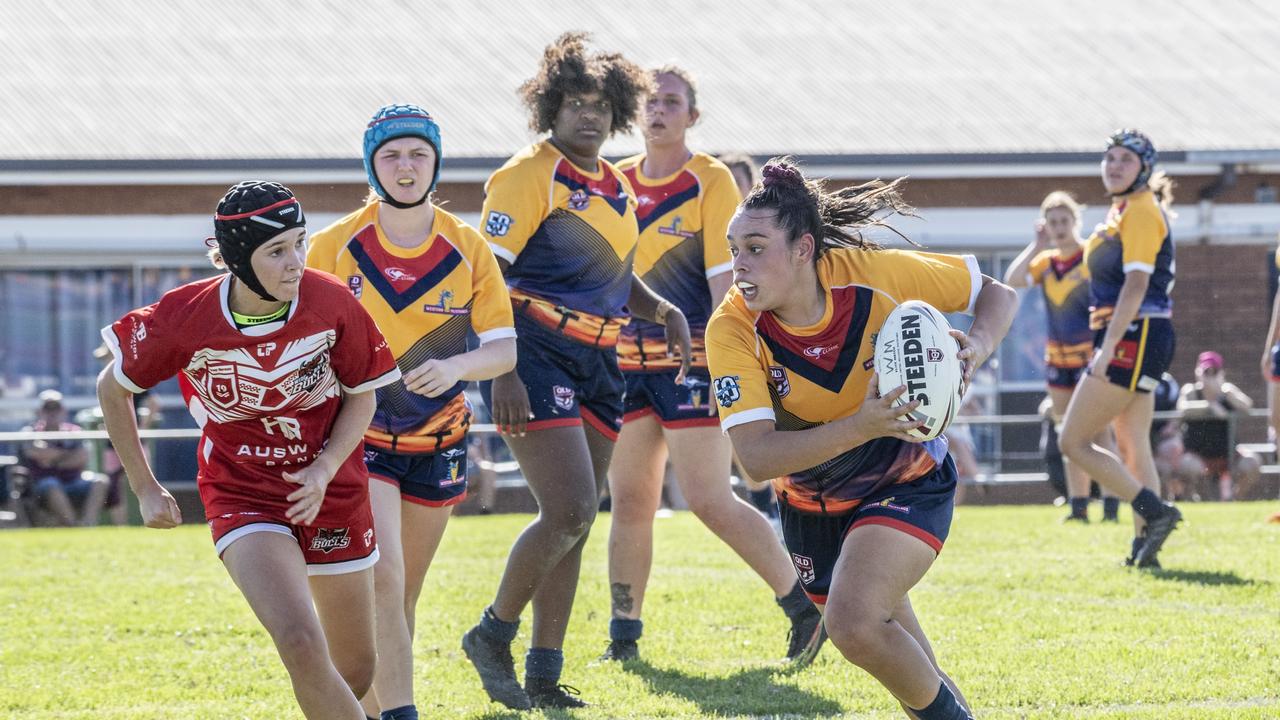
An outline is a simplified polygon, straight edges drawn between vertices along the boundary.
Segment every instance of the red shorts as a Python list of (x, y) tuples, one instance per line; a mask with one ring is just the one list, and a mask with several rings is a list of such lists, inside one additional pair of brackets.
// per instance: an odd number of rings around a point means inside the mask
[(258, 532), (272, 532), (290, 536), (297, 540), (308, 568), (308, 575), (333, 575), (357, 572), (372, 567), (379, 558), (370, 506), (367, 502), (359, 506), (342, 524), (330, 522), (328, 527), (295, 525), (289, 522), (281, 511), (253, 511), (229, 512), (212, 518), (208, 521), (219, 558), (233, 542), (247, 535)]

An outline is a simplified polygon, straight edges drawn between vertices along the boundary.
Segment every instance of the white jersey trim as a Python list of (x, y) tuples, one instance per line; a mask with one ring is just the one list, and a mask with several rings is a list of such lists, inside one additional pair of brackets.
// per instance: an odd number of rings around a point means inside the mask
[(707, 269), (704, 276), (708, 279), (725, 272), (731, 272), (732, 268), (732, 260)]
[(215, 546), (216, 553), (220, 557), (231, 544), (244, 537), (259, 532), (271, 532), (288, 536), (292, 538), (293, 534), (287, 527), (276, 523), (260, 522), (242, 526), (225, 534), (216, 541)]
[(721, 424), (722, 432), (727, 433), (729, 429), (747, 423), (762, 420), (776, 421), (776, 416), (772, 408), (754, 408), (754, 409), (743, 411), (732, 415), (727, 418), (721, 420)]
[(971, 278), (971, 286), (970, 295), (967, 307), (964, 311), (967, 314), (972, 315), (976, 305), (977, 298), (982, 288), (983, 284), (982, 274), (975, 256), (971, 255), (963, 255), (966, 266), (969, 270)]
[(144, 388), (140, 387), (124, 374), (121, 361), (121, 349), (111, 325), (109, 325), (101, 329), (101, 335), (113, 356), (112, 371), (113, 376), (119, 384), (135, 394), (145, 392)]
[(517, 256), (508, 249), (496, 243), (491, 242), (489, 245), (495, 256), (505, 260), (510, 264), (514, 264), (516, 262)]
[(1123, 272), (1126, 274), (1133, 271), (1138, 271), (1150, 274), (1154, 274), (1155, 267), (1152, 264), (1134, 261), (1134, 262), (1125, 263), (1123, 266)]
[(355, 387), (349, 387), (339, 382), (344, 392), (353, 394), (364, 392), (388, 385), (400, 379), (401, 375), (399, 367), (395, 367), (382, 375), (359, 385)]
[(307, 572), (309, 576), (325, 576), (345, 574), (358, 572), (373, 567), (379, 559), (380, 553), (376, 545), (367, 557), (337, 563), (315, 564), (307, 564)]
[(499, 327), (478, 334), (477, 336), (481, 345), (500, 339), (513, 338), (517, 337), (514, 327)]

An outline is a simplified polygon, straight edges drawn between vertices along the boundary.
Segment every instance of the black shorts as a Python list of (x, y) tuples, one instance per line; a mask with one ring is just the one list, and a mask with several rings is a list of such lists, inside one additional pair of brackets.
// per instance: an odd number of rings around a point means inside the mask
[(917, 538), (939, 553), (948, 535), (953, 515), (957, 473), (951, 456), (947, 454), (942, 465), (932, 473), (916, 481), (892, 485), (869, 496), (851, 512), (841, 515), (803, 513), (791, 507), (780, 497), (779, 502), (784, 541), (804, 591), (817, 604), (826, 604), (834, 569), (840, 556), (845, 538), (852, 529), (861, 525), (876, 524), (893, 528)]
[[(517, 372), (528, 393), (532, 417), (527, 426), (528, 430), (581, 425), (585, 420), (607, 437), (616, 441), (622, 422), (625, 383), (617, 362), (616, 349), (587, 346), (545, 328), (519, 314), (515, 315), (517, 338)], [(492, 381), (483, 381), (479, 386), (485, 403), (492, 410)]]
[(1048, 387), (1073, 390), (1085, 373), (1086, 367), (1076, 367), (1070, 368), (1048, 365), (1046, 368), (1046, 379)]
[(364, 457), (371, 479), (395, 485), (400, 489), (402, 500), (422, 505), (440, 507), (458, 504), (466, 499), (467, 489), (467, 444), (465, 440), (435, 453), (409, 455), (389, 452), (369, 444), (364, 446)]
[(719, 427), (719, 419), (709, 376), (705, 370), (692, 369), (682, 385), (675, 382), (677, 371), (651, 372), (625, 372), (626, 390), (624, 405), (624, 423), (649, 415), (654, 415), (663, 428), (678, 429), (692, 427)]
[[(1171, 364), (1175, 349), (1175, 336), (1172, 321), (1168, 318), (1138, 318), (1131, 323), (1117, 346), (1115, 354), (1106, 371), (1107, 380), (1132, 392), (1150, 393), (1157, 387), (1163, 374)], [(1095, 331), (1094, 348), (1100, 347), (1106, 332), (1104, 328)]]

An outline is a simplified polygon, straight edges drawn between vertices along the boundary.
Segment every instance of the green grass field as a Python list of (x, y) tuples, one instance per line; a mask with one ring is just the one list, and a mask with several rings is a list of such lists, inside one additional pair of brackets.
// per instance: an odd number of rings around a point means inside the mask
[[(1185, 505), (1189, 523), (1175, 534), (1164, 551), (1165, 572), (1141, 573), (1119, 566), (1128, 542), (1128, 527), (1060, 525), (1058, 509), (1039, 507), (960, 508), (944, 555), (913, 594), (914, 605), (944, 664), (984, 718), (1280, 718), (1280, 526), (1264, 522), (1273, 504)], [(219, 565), (203, 525), (169, 531), (120, 528), (0, 532), (0, 718), (166, 719), (301, 718), (272, 645)], [(887, 692), (828, 645), (811, 669), (789, 674), (776, 660), (784, 651), (785, 622), (764, 585), (686, 512), (658, 522), (656, 568), (645, 608), (644, 660), (626, 667), (595, 662), (606, 643), (608, 608), (605, 547), (609, 518), (602, 514), (591, 541), (568, 643), (564, 681), (579, 688), (594, 707), (556, 716), (590, 718), (663, 717), (902, 717)], [(457, 518), (451, 526), (419, 607), (416, 649), (419, 706), (425, 718), (519, 718), (488, 702), (459, 648), (460, 636), (491, 598), (510, 543), (527, 516)], [(528, 612), (516, 654), (519, 667), (528, 635)]]

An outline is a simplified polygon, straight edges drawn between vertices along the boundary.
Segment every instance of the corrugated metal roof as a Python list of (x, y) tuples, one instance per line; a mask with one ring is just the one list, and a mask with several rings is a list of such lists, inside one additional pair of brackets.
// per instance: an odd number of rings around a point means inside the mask
[[(1006, 153), (1097, 150), (1110, 128), (1126, 124), (1147, 130), (1163, 150), (1280, 149), (1280, 4), (1259, 0), (1187, 1), (1085, 0), (1049, 3), (1008, 0), (892, 2), (862, 0), (813, 2), (683, 0), (471, 2), (465, 0), (333, 2), (29, 0), (0, 6), (0, 82), (0, 160), (127, 160), (357, 157), (361, 130), (371, 112), (386, 101), (418, 101), (436, 114), (443, 128), (446, 156), (504, 158), (533, 138), (514, 89), (534, 72), (543, 47), (565, 29), (590, 29), (601, 47), (620, 50), (646, 65), (675, 61), (698, 76), (703, 119), (691, 139), (701, 150), (799, 154)], [(605, 152), (622, 155), (641, 146), (637, 137), (611, 140)]]

